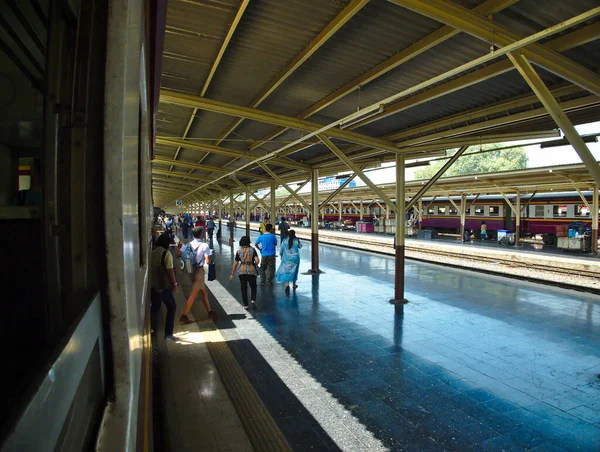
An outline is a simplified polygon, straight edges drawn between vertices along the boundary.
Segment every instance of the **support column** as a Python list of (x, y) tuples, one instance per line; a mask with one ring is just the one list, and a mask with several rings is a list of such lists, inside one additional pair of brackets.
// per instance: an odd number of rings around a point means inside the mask
[[(404, 304), (408, 303), (404, 296), (405, 258), (405, 197), (405, 158), (404, 154), (398, 153), (396, 156), (396, 214), (395, 245), (395, 277), (394, 298), (390, 300), (390, 303), (395, 305), (398, 311), (402, 311)], [(386, 211), (386, 217), (389, 218), (389, 205)]]
[(599, 216), (599, 188), (597, 184), (593, 189), (592, 226), (592, 242), (591, 247), (593, 253), (598, 253), (598, 238)]
[(318, 169), (312, 169), (311, 192), (311, 236), (312, 242), (311, 247), (312, 251), (311, 256), (311, 268), (308, 272), (315, 274), (321, 273), (319, 266), (319, 249), (318, 230), (319, 220), (318, 222), (319, 214), (319, 199), (318, 192), (319, 188), (318, 181)]
[(421, 231), (422, 229), (423, 213), (423, 203), (421, 198), (419, 198), (418, 203), (418, 231)]
[(391, 210), (389, 205), (385, 204), (385, 212), (386, 212), (385, 216), (385, 220), (384, 224), (383, 233), (385, 234), (387, 230), (389, 225), (390, 215), (390, 210)]
[(342, 201), (340, 198), (338, 201), (338, 221), (341, 225), (342, 219), (342, 210), (343, 208)]
[(234, 233), (236, 214), (237, 209), (234, 205), (234, 196), (233, 192), (230, 192), (230, 217), (229, 221), (230, 225), (229, 245), (233, 247), (234, 239)]
[(361, 197), (360, 202), (360, 207), (359, 220), (362, 221), (363, 219), (363, 209), (364, 211), (363, 204), (363, 200)]
[(520, 237), (521, 225), (520, 227), (521, 219), (521, 201), (520, 192), (517, 188), (516, 193), (516, 220), (515, 243), (515, 247), (519, 246)]
[(461, 220), (461, 239), (464, 243), (465, 239), (465, 234), (466, 212), (466, 195), (464, 192), (461, 196), (461, 206), (460, 210)]
[(220, 231), (220, 233), (219, 237), (221, 237), (222, 233), (222, 218), (223, 208), (222, 197), (220, 193), (219, 194), (218, 203), (217, 207), (218, 211), (218, 231)]
[(270, 186), (270, 222), (275, 225), (277, 215), (276, 198), (276, 186), (275, 182), (272, 182)]
[(245, 227), (246, 231), (245, 235), (249, 237), (250, 235), (250, 215), (251, 211), (250, 206), (250, 195), (249, 191), (246, 191), (245, 196)]

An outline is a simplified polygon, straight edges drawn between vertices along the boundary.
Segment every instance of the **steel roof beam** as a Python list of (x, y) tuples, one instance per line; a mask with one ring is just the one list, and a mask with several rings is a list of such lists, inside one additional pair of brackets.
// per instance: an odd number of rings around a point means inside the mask
[[(162, 100), (168, 103), (174, 103), (185, 106), (199, 106), (198, 103), (204, 103), (204, 109), (213, 109), (226, 114), (241, 116), (272, 123), (297, 128), (299, 124), (303, 124), (300, 128), (306, 128), (309, 124), (312, 131), (288, 144), (259, 157), (255, 161), (242, 165), (240, 169), (248, 167), (256, 163), (260, 163), (278, 155), (317, 135), (327, 139), (326, 135), (346, 140), (392, 152), (399, 152), (396, 148), (390, 149), (388, 141), (367, 137), (357, 134), (350, 140), (346, 130), (337, 129), (336, 127), (343, 123), (348, 123), (367, 114), (380, 109), (382, 105), (386, 105), (432, 85), (471, 69), (475, 68), (491, 60), (550, 36), (584, 21), (600, 13), (600, 6), (585, 13), (581, 14), (559, 24), (541, 31), (455, 68), (401, 92), (397, 93), (368, 106), (357, 112), (336, 120), (326, 125), (320, 125), (280, 115), (214, 101), (166, 90), (161, 91)], [(222, 176), (217, 177), (218, 180), (225, 177), (229, 174), (234, 174), (236, 169)], [(380, 144), (373, 145), (373, 139)], [(366, 137), (370, 143), (364, 143)], [(295, 127), (288, 124), (295, 123)], [(203, 187), (211, 183), (207, 182)]]
[[(428, 50), (461, 32), (449, 26), (444, 26), (429, 35), (405, 48), (386, 60), (378, 64), (362, 75), (353, 80), (334, 92), (330, 94), (295, 117), (305, 119), (315, 114), (358, 89), (384, 75), (388, 72), (418, 56)], [(472, 10), (484, 14), (493, 14), (509, 7), (520, 0), (488, 0), (476, 7)], [(264, 142), (272, 140), (287, 130), (287, 128), (282, 128), (271, 133), (260, 140), (260, 144), (251, 145), (250, 150), (260, 146)]]
[[(387, 0), (393, 3), (458, 29), (495, 46), (506, 47), (524, 38), (494, 23), (483, 16), (446, 0)], [(550, 50), (539, 44), (533, 43), (520, 50), (527, 58), (555, 74), (578, 85), (596, 95), (600, 95), (600, 75), (578, 64), (558, 53)], [(591, 19), (598, 14), (599, 6), (588, 11)]]
[[(242, 0), (235, 17), (222, 44), (210, 70), (200, 95), (205, 96), (211, 81), (235, 31), (246, 9), (250, 0)], [(187, 137), (196, 116), (198, 109), (194, 108), (183, 135), (183, 140)], [(179, 154), (182, 146), (178, 146), (174, 155), (173, 160), (177, 160)], [(170, 170), (172, 170), (171, 166)]]
[[(253, 154), (246, 151), (239, 151), (204, 143), (198, 143), (188, 140), (184, 140), (179, 138), (158, 136), (156, 139), (156, 144), (170, 146), (176, 146), (193, 150), (211, 153), (249, 160), (253, 160), (260, 154), (254, 153)], [(273, 165), (275, 165), (293, 169), (297, 169), (301, 168), (307, 170), (311, 170), (310, 166), (300, 163), (296, 163), (287, 159), (281, 158), (270, 159)]]
[(558, 103), (528, 60), (524, 53), (508, 54), (509, 58), (548, 111), (556, 123), (561, 129), (586, 166), (596, 183), (600, 185), (600, 167), (595, 158)]
[(198, 184), (197, 183), (186, 181), (180, 181), (175, 179), (163, 178), (156, 177), (152, 176), (152, 181), (163, 182), (167, 182), (170, 184), (175, 184), (191, 186), (195, 186)]
[(319, 135), (319, 139), (343, 162), (366, 184), (385, 201), (385, 202), (391, 210), (397, 211), (397, 207), (387, 195), (365, 175), (363, 171), (355, 164), (325, 136)]
[[(248, 119), (310, 132), (316, 132), (325, 127), (321, 124), (312, 122), (252, 108), (245, 107), (212, 100), (193, 95), (162, 89), (160, 98), (161, 102), (169, 103), (187, 107), (197, 107), (201, 109), (227, 115), (243, 117)], [(388, 141), (349, 131), (335, 128), (330, 128), (322, 133), (331, 137), (392, 152), (396, 150), (394, 144)]]
[[(151, 162), (155, 163), (166, 164), (170, 164), (194, 169), (214, 172), (218, 172), (222, 173), (229, 172), (230, 170), (219, 167), (204, 165), (200, 165), (193, 163), (183, 161), (179, 160), (178, 161), (157, 157)], [(268, 180), (270, 178), (263, 176), (248, 172), (240, 171), (236, 173), (241, 176), (257, 179)]]
[[(262, 91), (252, 103), (251, 107), (256, 108), (321, 47), (341, 28), (365, 6), (369, 3), (369, 0), (353, 0), (307, 45), (304, 50), (293, 59), (281, 72), (277, 77), (275, 81)], [(216, 144), (219, 144), (243, 122), (244, 118), (241, 118), (228, 127), (226, 131), (219, 137)]]
[(295, 198), (308, 210), (310, 210), (310, 205), (305, 202), (301, 197), (297, 195), (295, 191), (292, 189), (271, 170), (265, 163), (259, 162), (258, 164), (268, 173), (269, 173), (274, 180), (283, 187)]
[(435, 184), (445, 173), (464, 153), (470, 146), (462, 146), (443, 166), (423, 187), (418, 193), (414, 195), (406, 205), (405, 210), (407, 211)]
[[(389, 105), (385, 106), (383, 112), (379, 114), (355, 124), (350, 129), (357, 128), (430, 101), (443, 96), (468, 87), (485, 81), (510, 71), (515, 68), (509, 60), (503, 60), (436, 86), (423, 92)], [(583, 27), (568, 34), (555, 39), (543, 45), (549, 50), (558, 51), (565, 51), (577, 47), (600, 37), (600, 22)], [(388, 136), (387, 139), (394, 139)]]

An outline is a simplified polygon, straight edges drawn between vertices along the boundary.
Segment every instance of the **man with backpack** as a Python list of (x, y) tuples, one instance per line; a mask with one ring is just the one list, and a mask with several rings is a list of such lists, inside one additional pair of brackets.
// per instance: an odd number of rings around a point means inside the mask
[(176, 310), (176, 305), (173, 293), (178, 292), (178, 283), (175, 277), (173, 266), (173, 256), (169, 250), (171, 239), (169, 234), (165, 232), (158, 237), (155, 242), (155, 248), (151, 254), (151, 270), (150, 274), (151, 292), (151, 311), (153, 315), (159, 311), (163, 302), (167, 309), (167, 315), (165, 325), (165, 339), (171, 341), (178, 340), (173, 335), (174, 325)]
[(193, 227), (192, 232), (194, 239), (181, 249), (182, 255), (189, 255), (192, 259), (192, 272), (191, 276), (193, 281), (192, 292), (188, 298), (184, 310), (180, 319), (180, 323), (184, 325), (193, 323), (187, 316), (194, 302), (198, 292), (202, 292), (202, 299), (204, 306), (208, 312), (209, 318), (214, 319), (217, 314), (211, 310), (205, 285), (205, 275), (204, 264), (210, 264), (212, 257), (212, 251), (207, 243), (202, 242), (201, 238), (203, 233), (203, 228), (199, 227)]
[(239, 271), (238, 275), (240, 280), (242, 294), (243, 306), (247, 310), (249, 306), (248, 302), (247, 287), (250, 284), (251, 292), (251, 305), (253, 310), (257, 309), (256, 301), (257, 289), (257, 266), (260, 262), (256, 250), (250, 246), (250, 238), (244, 235), (239, 242), (240, 248), (236, 253), (235, 259), (233, 265), (230, 280), (232, 280), (239, 265)]

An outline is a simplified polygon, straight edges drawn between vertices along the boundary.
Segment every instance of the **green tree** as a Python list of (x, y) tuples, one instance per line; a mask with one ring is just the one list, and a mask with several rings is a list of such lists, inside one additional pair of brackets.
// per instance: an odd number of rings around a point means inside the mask
[[(500, 144), (484, 145), (481, 150), (489, 152), (480, 152), (479, 148), (469, 154), (469, 151), (457, 160), (446, 172), (442, 177), (476, 174), (501, 172), (502, 171), (526, 169), (528, 160), (525, 149), (520, 147), (504, 150), (492, 150), (502, 147), (501, 143)], [(446, 161), (444, 160), (434, 162), (434, 163), (415, 172), (415, 179), (419, 180), (424, 179), (429, 179), (439, 171)], [(458, 150), (447, 151), (447, 155), (452, 157)]]

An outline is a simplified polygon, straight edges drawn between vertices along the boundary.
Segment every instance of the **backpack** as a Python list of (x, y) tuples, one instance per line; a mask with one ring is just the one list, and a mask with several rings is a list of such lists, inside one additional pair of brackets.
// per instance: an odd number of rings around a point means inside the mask
[(171, 283), (166, 266), (165, 265), (165, 260), (166, 254), (169, 250), (165, 250), (161, 257), (161, 261), (160, 265), (157, 270), (158, 290), (163, 290), (167, 289), (171, 287)]
[[(199, 267), (197, 263), (197, 253), (191, 245), (192, 242), (190, 242), (182, 249), (182, 253), (181, 258), (183, 263), (181, 268), (186, 270), (186, 272), (192, 274)], [(199, 250), (199, 247), (196, 249)]]
[(239, 274), (250, 275), (257, 275), (257, 270), (256, 265), (254, 262), (254, 256), (256, 255), (256, 251), (251, 247), (246, 247), (248, 248), (243, 248), (238, 251), (240, 257), (240, 261)]

